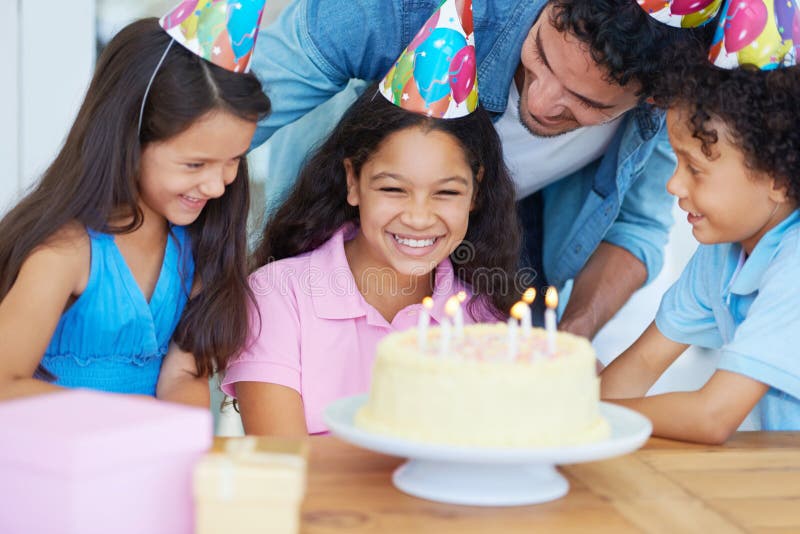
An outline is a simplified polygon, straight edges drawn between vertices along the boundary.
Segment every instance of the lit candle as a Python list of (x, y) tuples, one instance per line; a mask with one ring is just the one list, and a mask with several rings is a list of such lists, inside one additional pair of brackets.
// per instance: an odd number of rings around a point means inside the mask
[(462, 339), (464, 334), (463, 329), (464, 328), (463, 321), (463, 316), (460, 302), (457, 296), (452, 296), (447, 301), (445, 305), (445, 315), (452, 321), (454, 328), (453, 336), (456, 341)]
[(536, 297), (536, 289), (531, 287), (527, 289), (523, 294), (521, 302), (524, 304), (523, 314), (521, 320), (521, 328), (523, 337), (526, 338), (530, 336), (532, 327), (532, 316), (531, 305), (534, 301)]
[(434, 302), (431, 297), (425, 297), (422, 302), (422, 308), (419, 315), (417, 331), (418, 339), (418, 346), (419, 350), (423, 351), (427, 350), (427, 345), (428, 329), (430, 321), (430, 310), (433, 308)]
[(451, 324), (448, 318), (444, 317), (440, 324), (440, 338), (439, 353), (440, 357), (444, 357), (448, 355), (450, 350), (451, 332)]
[(556, 351), (556, 332), (557, 328), (556, 321), (556, 309), (558, 305), (558, 297), (557, 290), (552, 286), (547, 289), (545, 297), (545, 303), (547, 308), (545, 312), (545, 328), (547, 332), (548, 353), (552, 356)]
[[(467, 297), (466, 292), (460, 291), (456, 296), (449, 299), (446, 305), (446, 313), (453, 317), (454, 327), (454, 338), (457, 340), (463, 340), (464, 334), (464, 320), (463, 316), (462, 303), (466, 301)], [(450, 306), (450, 310), (452, 314), (447, 310), (447, 306)]]
[[(460, 303), (457, 297), (453, 296), (448, 299), (445, 305), (445, 313), (446, 317), (442, 319), (440, 326), (441, 337), (440, 346), (440, 356), (443, 357), (448, 355), (450, 351), (450, 346), (452, 334), (451, 321), (457, 321), (460, 313)], [(461, 319), (461, 334), (463, 337), (463, 316)]]
[(507, 345), (508, 351), (507, 356), (509, 361), (512, 361), (516, 359), (518, 351), (519, 320), (523, 318), (525, 314), (525, 310), (530, 308), (524, 301), (519, 301), (513, 305), (510, 311), (510, 317), (508, 321), (508, 334)]

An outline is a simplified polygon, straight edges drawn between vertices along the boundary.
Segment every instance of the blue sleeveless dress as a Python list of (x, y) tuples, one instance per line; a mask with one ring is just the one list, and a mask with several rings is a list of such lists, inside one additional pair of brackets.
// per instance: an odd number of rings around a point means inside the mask
[(114, 240), (113, 235), (88, 231), (91, 242), (91, 270), (87, 288), (62, 316), (41, 362), (45, 369), (56, 376), (55, 384), (67, 387), (80, 387), (111, 392), (154, 395), (162, 361), (167, 352), (170, 341), (186, 304), (193, 280), (194, 266), (188, 235), (185, 227), (171, 226), (160, 274), (149, 304), (145, 299)]

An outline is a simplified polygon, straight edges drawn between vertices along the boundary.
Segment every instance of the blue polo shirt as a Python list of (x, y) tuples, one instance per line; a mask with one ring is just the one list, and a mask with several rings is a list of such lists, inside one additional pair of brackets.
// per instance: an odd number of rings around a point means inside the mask
[(771, 387), (758, 405), (762, 430), (800, 430), (800, 283), (800, 211), (795, 211), (760, 240), (750, 256), (746, 259), (740, 243), (700, 245), (679, 279), (664, 296), (656, 318), (656, 325), (662, 334), (677, 342), (721, 350), (718, 369), (739, 373)]

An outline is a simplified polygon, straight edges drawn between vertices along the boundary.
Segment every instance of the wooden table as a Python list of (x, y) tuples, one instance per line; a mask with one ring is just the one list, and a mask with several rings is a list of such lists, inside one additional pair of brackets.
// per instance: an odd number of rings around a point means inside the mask
[(630, 532), (703, 533), (751, 532), (762, 533), (800, 533), (800, 433), (742, 432), (720, 447), (702, 446), (652, 438), (644, 448), (632, 454), (605, 461), (561, 467), (570, 484), (570, 492), (565, 498), (540, 505), (504, 508), (465, 507), (435, 503), (408, 496), (395, 489), (390, 480), (391, 473), (403, 460), (382, 455), (354, 447), (331, 437), (312, 437), (307, 496), (302, 511), (302, 533), (307, 534), (340, 533), (386, 533), (443, 534), (559, 532), (624, 533)]

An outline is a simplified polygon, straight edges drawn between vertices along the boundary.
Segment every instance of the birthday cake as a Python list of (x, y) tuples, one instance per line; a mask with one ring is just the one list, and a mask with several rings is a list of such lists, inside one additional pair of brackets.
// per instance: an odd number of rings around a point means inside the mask
[(561, 332), (555, 333), (554, 352), (548, 342), (548, 333), (535, 327), (519, 337), (514, 351), (509, 350), (509, 328), (505, 323), (466, 326), (461, 340), (453, 339), (446, 353), (439, 351), (441, 328), (430, 328), (423, 350), (415, 330), (390, 334), (379, 343), (368, 402), (356, 413), (355, 426), (373, 432), (430, 444), (508, 448), (546, 447), (582, 444), (601, 440), (609, 436), (610, 428), (599, 412), (599, 381), (595, 371), (595, 354), (589, 342), (584, 338)]

